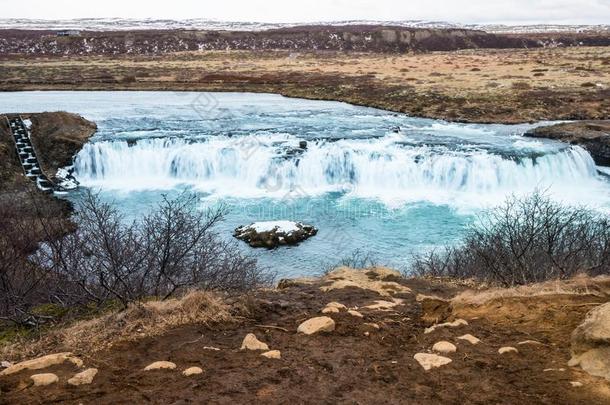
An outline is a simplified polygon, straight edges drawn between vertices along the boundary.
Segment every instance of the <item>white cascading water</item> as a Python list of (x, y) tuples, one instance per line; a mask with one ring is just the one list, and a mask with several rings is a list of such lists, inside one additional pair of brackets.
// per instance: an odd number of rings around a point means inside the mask
[(168, 189), (180, 184), (188, 184), (213, 195), (240, 197), (280, 197), (292, 192), (302, 195), (313, 196), (338, 190), (354, 197), (379, 199), (389, 204), (412, 201), (477, 205), (500, 202), (508, 194), (543, 189), (568, 199), (572, 195), (578, 201), (581, 189), (591, 191), (591, 187), (603, 187), (591, 156), (581, 147), (572, 147), (538, 157), (507, 158), (481, 150), (461, 151), (438, 147), (405, 145), (402, 135), (390, 135), (377, 139), (325, 141), (310, 141), (306, 150), (298, 149), (299, 139), (288, 134), (260, 137), (216, 137), (197, 142), (174, 138), (143, 139), (132, 145), (124, 141), (88, 143), (78, 155), (75, 164), (75, 175), (86, 186), (129, 191), (148, 189)]

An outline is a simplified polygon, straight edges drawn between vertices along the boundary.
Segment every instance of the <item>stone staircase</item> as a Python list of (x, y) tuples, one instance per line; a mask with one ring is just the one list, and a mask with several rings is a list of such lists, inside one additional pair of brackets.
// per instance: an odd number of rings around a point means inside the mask
[(57, 189), (56, 185), (46, 176), (42, 169), (31, 141), (30, 130), (23, 120), (19, 115), (12, 117), (7, 117), (7, 121), (12, 134), (17, 153), (26, 177), (35, 182), (37, 188), (41, 191), (47, 193), (51, 193)]

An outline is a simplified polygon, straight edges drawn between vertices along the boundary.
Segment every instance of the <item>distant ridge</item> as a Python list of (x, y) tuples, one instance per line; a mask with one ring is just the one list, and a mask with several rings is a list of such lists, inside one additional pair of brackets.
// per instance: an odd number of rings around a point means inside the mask
[(439, 21), (405, 20), (392, 21), (358, 20), (304, 23), (285, 23), (237, 22), (197, 19), (174, 20), (168, 19), (144, 19), (92, 18), (86, 19), (48, 20), (34, 19), (0, 19), (0, 29), (49, 30), (118, 31), (147, 30), (172, 30), (176, 29), (195, 30), (259, 31), (304, 26), (321, 26), (376, 25), (411, 28), (444, 29), (469, 29), (480, 30), (492, 33), (530, 33), (563, 32), (567, 33), (578, 32), (610, 32), (610, 24), (602, 25), (561, 25), (557, 24), (549, 25), (542, 24), (532, 25), (473, 24), (462, 24)]

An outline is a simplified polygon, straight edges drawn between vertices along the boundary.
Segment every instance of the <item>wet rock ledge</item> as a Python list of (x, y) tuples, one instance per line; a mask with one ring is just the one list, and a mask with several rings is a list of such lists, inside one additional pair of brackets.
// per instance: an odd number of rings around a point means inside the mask
[(596, 164), (602, 166), (610, 166), (610, 120), (600, 120), (598, 121), (583, 121), (558, 124), (550, 126), (536, 128), (527, 132), (524, 136), (536, 138), (549, 138), (584, 147), (592, 156)]
[(296, 245), (305, 240), (317, 234), (318, 230), (315, 227), (298, 222), (286, 221), (273, 221), (269, 222), (259, 222), (237, 228), (234, 233), (234, 237), (244, 241), (254, 248), (261, 248), (274, 249), (280, 246), (291, 245)]

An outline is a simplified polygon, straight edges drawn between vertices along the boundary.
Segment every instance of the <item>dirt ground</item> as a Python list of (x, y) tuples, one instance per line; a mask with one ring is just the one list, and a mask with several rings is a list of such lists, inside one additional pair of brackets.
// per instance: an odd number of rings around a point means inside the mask
[(0, 59), (0, 90), (42, 90), (65, 89), (88, 90), (116, 89), (143, 90), (194, 90), (271, 92), (297, 97), (343, 101), (426, 117), (457, 121), (510, 123), (541, 120), (578, 119), (610, 119), (610, 47), (565, 48), (464, 50), (460, 51), (400, 54), (330, 52), (291, 53), (286, 51), (215, 51), (178, 53), (155, 56), (86, 56), (46, 57), (5, 56)]
[[(469, 325), (440, 329), (425, 335), (424, 329), (431, 324), (422, 321), (422, 306), (416, 299), (417, 294), (451, 297), (466, 288), (436, 281), (398, 279), (399, 283), (413, 291), (398, 293), (389, 298), (374, 291), (351, 287), (323, 292), (319, 287), (329, 282), (291, 283), (285, 288), (258, 292), (248, 300), (250, 317), (221, 325), (188, 325), (174, 329), (160, 336), (122, 343), (100, 353), (77, 353), (85, 362), (85, 367), (96, 367), (100, 370), (91, 386), (71, 387), (64, 382), (77, 370), (71, 366), (56, 366), (43, 371), (57, 373), (61, 382), (48, 387), (28, 387), (28, 377), (36, 372), (24, 372), (8, 377), (0, 377), (0, 404), (74, 403), (118, 404), (135, 403), (183, 404), (277, 403), (416, 404), (607, 404), (610, 399), (610, 382), (589, 376), (580, 369), (566, 367), (570, 356), (570, 334), (594, 305), (608, 300), (608, 296), (588, 294), (551, 294), (540, 297), (497, 298), (480, 305), (462, 305), (448, 319), (462, 316)], [(365, 317), (360, 319), (345, 312), (329, 315), (337, 323), (335, 332), (307, 336), (296, 334), (296, 328), (304, 320), (320, 315), (319, 311), (331, 300), (359, 310)], [(457, 344), (457, 352), (446, 355), (454, 361), (440, 368), (425, 371), (413, 358), (414, 354), (431, 352), (432, 345), (443, 339)], [(263, 358), (260, 353), (239, 350), (243, 337), (252, 332), (273, 350), (280, 350), (282, 358), (278, 360)], [(144, 366), (161, 359), (177, 363), (177, 370), (144, 372)], [(397, 299), (404, 299), (403, 304), (388, 310), (364, 309), (376, 300)], [(183, 377), (180, 371), (193, 366), (202, 367), (204, 374), (192, 377)], [(468, 333), (481, 339), (481, 343), (474, 345), (456, 338)], [(498, 349), (505, 346), (516, 346), (520, 352), (500, 355)], [(535, 340), (542, 344), (518, 345), (525, 340)], [(582, 387), (572, 387), (574, 381), (582, 382)], [(366, 323), (377, 323), (378, 330)]]

